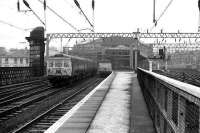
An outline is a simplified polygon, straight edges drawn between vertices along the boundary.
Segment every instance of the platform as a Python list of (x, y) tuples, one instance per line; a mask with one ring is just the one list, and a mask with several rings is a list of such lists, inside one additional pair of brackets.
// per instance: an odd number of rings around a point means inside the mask
[(91, 92), (81, 101), (62, 117), (48, 129), (45, 133), (105, 133), (154, 133), (154, 128), (151, 120), (148, 113), (147, 108), (138, 83), (137, 79), (137, 75), (133, 72), (114, 72)]

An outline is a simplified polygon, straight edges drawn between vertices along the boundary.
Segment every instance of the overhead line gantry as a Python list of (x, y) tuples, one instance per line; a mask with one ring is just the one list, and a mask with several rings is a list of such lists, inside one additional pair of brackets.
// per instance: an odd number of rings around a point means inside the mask
[(146, 33), (134, 32), (132, 33), (51, 33), (47, 34), (47, 39), (52, 40), (50, 39), (59, 38), (104, 38), (116, 36), (122, 37), (126, 37), (141, 38), (200, 38), (200, 33)]

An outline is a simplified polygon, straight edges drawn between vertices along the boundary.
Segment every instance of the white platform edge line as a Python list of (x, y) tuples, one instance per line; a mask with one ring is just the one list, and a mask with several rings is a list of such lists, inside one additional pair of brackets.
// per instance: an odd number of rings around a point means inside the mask
[(166, 82), (167, 83), (168, 83), (180, 89), (181, 90), (182, 90), (190, 94), (199, 98), (200, 98), (200, 87), (195, 86), (190, 84), (179, 81), (165, 76), (152, 72), (150, 72), (150, 71), (139, 68), (141, 70), (152, 75), (152, 76), (156, 76), (155, 77), (160, 79)]
[(59, 128), (65, 123), (63, 122), (65, 122), (80, 108), (93, 94), (107, 81), (111, 76), (112, 78), (113, 73), (113, 72), (105, 79), (87, 95), (79, 102), (71, 109), (63, 116), (50, 127), (43, 133), (55, 133), (58, 129)]

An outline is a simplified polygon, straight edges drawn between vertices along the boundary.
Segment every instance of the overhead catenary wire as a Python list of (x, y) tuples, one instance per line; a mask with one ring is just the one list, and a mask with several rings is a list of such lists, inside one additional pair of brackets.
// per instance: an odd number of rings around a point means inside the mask
[(158, 22), (167, 10), (171, 4), (172, 4), (173, 0), (170, 0), (170, 1), (166, 7), (165, 8), (163, 12), (162, 12), (157, 20), (157, 22)]
[[(158, 23), (158, 22), (163, 16), (171, 4), (172, 4), (173, 0), (170, 0), (170, 1), (165, 8), (156, 21), (156, 18), (153, 26), (152, 26), (150, 30), (151, 30), (152, 32), (153, 28), (155, 28)], [(155, 6), (154, 7), (155, 9)]]
[[(76, 9), (71, 3), (66, 0), (64, 0), (66, 4), (68, 4), (72, 9)], [(82, 12), (81, 11), (77, 11), (78, 14), (82, 16)]]
[(84, 16), (90, 25), (92, 28), (93, 26), (93, 25), (90, 21), (86, 15), (83, 11), (78, 1), (76, 0), (74, 0), (74, 2), (78, 8), (79, 8), (81, 12)]
[(44, 25), (46, 24), (42, 21), (42, 20), (35, 12), (30, 6), (26, 0), (23, 0), (23, 2), (26, 6), (26, 7), (30, 9), (40, 22)]
[(4, 24), (19, 30), (23, 31), (27, 31), (29, 29), (24, 29), (20, 27), (7, 22), (2, 20), (0, 20), (0, 23)]
[[(66, 20), (54, 10), (49, 6), (47, 4), (46, 7), (58, 17), (63, 21), (69, 25), (70, 27), (79, 32), (77, 28)], [(42, 4), (44, 3), (40, 0), (37, 0)]]

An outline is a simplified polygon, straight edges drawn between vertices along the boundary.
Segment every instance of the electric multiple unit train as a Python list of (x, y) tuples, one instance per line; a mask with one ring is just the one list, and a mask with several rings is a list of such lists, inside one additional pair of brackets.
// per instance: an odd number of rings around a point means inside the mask
[(109, 61), (99, 61), (98, 64), (98, 68), (97, 72), (101, 77), (105, 77), (109, 75), (112, 71), (112, 63)]
[(78, 80), (83, 78), (88, 77), (96, 73), (97, 69), (97, 64), (95, 61), (88, 59), (75, 56), (68, 55), (64, 54), (57, 54), (53, 56), (50, 56), (47, 61), (47, 74), (48, 78), (52, 84), (59, 84), (62, 82), (73, 82), (74, 80)]

